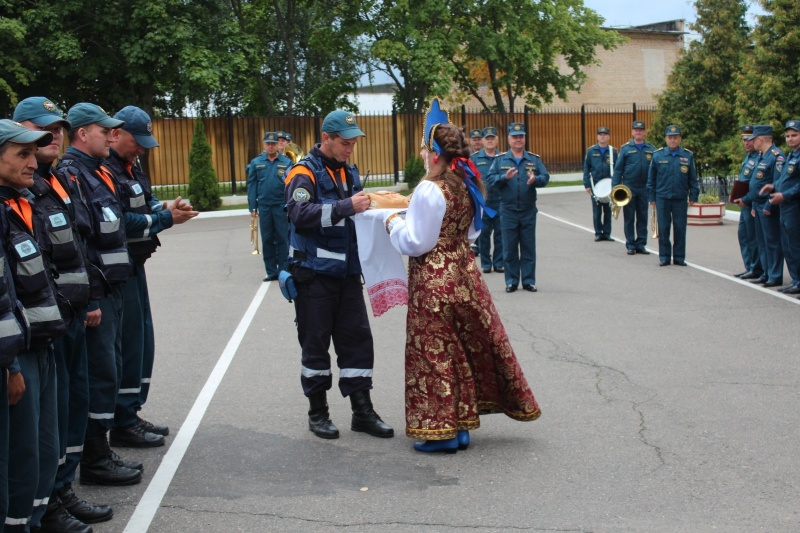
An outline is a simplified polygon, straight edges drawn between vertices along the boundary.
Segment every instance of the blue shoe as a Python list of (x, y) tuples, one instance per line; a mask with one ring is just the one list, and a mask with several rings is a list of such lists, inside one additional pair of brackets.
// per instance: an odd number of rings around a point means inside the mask
[(458, 450), (466, 450), (470, 444), (470, 440), (469, 431), (465, 430), (459, 430), (457, 438), (458, 444)]
[(451, 438), (453, 439), (441, 440), (432, 440), (415, 442), (414, 449), (421, 452), (444, 452), (450, 454), (456, 453), (458, 449), (459, 443), (457, 438)]

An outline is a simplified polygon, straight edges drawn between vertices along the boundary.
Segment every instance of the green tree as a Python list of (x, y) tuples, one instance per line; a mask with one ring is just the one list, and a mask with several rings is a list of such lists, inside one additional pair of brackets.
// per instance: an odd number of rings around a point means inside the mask
[(203, 121), (199, 118), (196, 123), (189, 156), (189, 177), (188, 196), (194, 208), (199, 211), (208, 211), (220, 207), (221, 201), (217, 177), (212, 164), (212, 153), (210, 144), (206, 137)]
[[(591, 64), (597, 64), (596, 47), (611, 49), (624, 40), (616, 31), (602, 29), (603, 18), (591, 9), (585, 7), (582, 0), (473, 0), (461, 17), (463, 32), (453, 32), (463, 40), (451, 58), (456, 71), (456, 78), (460, 89), (474, 96), (487, 111), (515, 112), (518, 99), (537, 108), (552, 101), (555, 95), (565, 100), (568, 91), (579, 90), (587, 77), (582, 68)], [(493, 98), (493, 104), (485, 99), (479, 89), (485, 82)]]
[(758, 17), (758, 24), (752, 35), (753, 48), (745, 56), (741, 71), (736, 81), (736, 102), (739, 118), (742, 122), (766, 124), (772, 124), (777, 130), (782, 132), (785, 121), (800, 116), (800, 31), (800, 4), (795, 0), (761, 0), (759, 3), (768, 14)]
[(746, 22), (747, 3), (743, 0), (696, 0), (697, 20), (689, 27), (700, 35), (700, 39), (692, 42), (687, 52), (680, 57), (669, 76), (666, 90), (658, 97), (658, 114), (650, 130), (649, 138), (657, 146), (663, 146), (666, 126), (677, 123), (682, 129), (683, 137), (682, 145), (695, 153), (698, 170), (702, 175), (724, 177), (734, 172), (741, 161), (741, 151), (735, 105), (736, 81), (748, 41), (748, 28)]
[[(10, 108), (16, 105), (18, 100), (16, 91), (11, 87), (27, 83), (31, 72), (25, 67), (19, 57), (14, 54), (2, 53), (0, 57), (0, 104), (5, 108)], [(6, 16), (11, 11), (11, 2), (7, 0), (0, 0), (0, 49), (4, 51), (18, 49), (23, 45), (27, 29), (25, 25), (19, 20)]]

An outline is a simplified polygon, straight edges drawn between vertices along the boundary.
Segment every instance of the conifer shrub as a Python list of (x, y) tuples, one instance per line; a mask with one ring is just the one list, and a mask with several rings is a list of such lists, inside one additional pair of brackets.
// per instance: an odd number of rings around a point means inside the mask
[(189, 155), (189, 179), (188, 196), (195, 210), (202, 211), (211, 211), (221, 206), (222, 202), (220, 196), (218, 180), (212, 164), (212, 150), (205, 133), (205, 129), (202, 119), (197, 119)]

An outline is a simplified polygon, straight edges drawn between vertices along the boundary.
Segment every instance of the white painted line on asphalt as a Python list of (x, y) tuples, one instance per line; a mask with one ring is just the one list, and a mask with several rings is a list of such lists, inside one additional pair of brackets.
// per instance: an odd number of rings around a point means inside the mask
[(239, 346), (266, 294), (271, 282), (262, 283), (233, 334), (181, 427), (125, 528), (125, 533), (143, 533), (147, 531), (175, 474), (212, 399), (235, 355)]
[[(687, 261), (688, 266), (709, 274), (725, 279), (783, 300), (800, 306), (800, 300), (791, 295), (785, 295), (779, 292), (765, 288), (760, 285), (751, 283), (745, 280), (741, 280), (731, 275), (710, 269)], [(550, 215), (539, 210), (538, 214), (553, 220), (590, 233), (594, 233), (593, 229)], [(657, 250), (646, 248), (649, 252), (657, 254)], [(619, 242), (624, 244), (624, 241), (612, 237), (614, 241)]]

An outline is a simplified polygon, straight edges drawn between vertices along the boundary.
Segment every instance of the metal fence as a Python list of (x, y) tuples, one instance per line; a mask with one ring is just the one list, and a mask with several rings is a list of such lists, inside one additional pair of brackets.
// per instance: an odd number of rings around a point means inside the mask
[[(539, 154), (550, 172), (581, 171), (586, 148), (595, 143), (597, 126), (608, 126), (611, 130), (615, 146), (628, 141), (633, 119), (653, 122), (655, 107), (633, 106), (606, 108), (592, 106), (536, 111), (527, 108), (521, 113), (489, 113), (463, 108), (450, 113), (450, 120), (468, 130), (492, 125), (498, 129), (500, 139), (499, 150), (506, 150), (506, 129), (510, 123), (519, 122), (526, 124), (528, 149)], [(319, 139), (322, 116), (237, 117), (203, 118), (206, 134), (212, 149), (212, 161), (220, 184), (229, 184), (232, 193), (242, 192), (246, 178), (245, 165), (263, 150), (263, 135), (265, 131), (283, 130), (291, 133), (294, 142), (306, 153)], [(423, 114), (390, 112), (358, 115), (359, 126), (368, 136), (359, 141), (351, 158), (363, 174), (370, 172), (370, 185), (388, 185), (402, 180), (404, 167), (409, 159), (418, 155), (422, 136)], [(154, 186), (183, 186), (188, 183), (189, 170), (188, 159), (196, 118), (161, 118), (153, 121), (153, 132), (161, 147), (149, 151), (144, 164)]]

